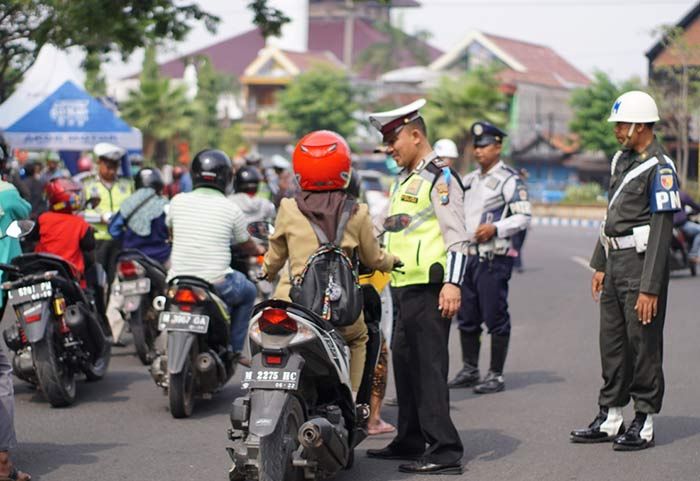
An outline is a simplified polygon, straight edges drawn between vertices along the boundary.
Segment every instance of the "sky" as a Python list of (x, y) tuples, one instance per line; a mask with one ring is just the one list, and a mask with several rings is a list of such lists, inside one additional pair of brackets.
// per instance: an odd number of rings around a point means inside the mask
[[(659, 37), (653, 31), (663, 24), (676, 24), (697, 2), (689, 0), (421, 0), (421, 8), (396, 9), (394, 23), (409, 32), (424, 30), (431, 33), (430, 43), (443, 50), (449, 50), (472, 30), (504, 36), (549, 46), (589, 76), (596, 70), (602, 70), (618, 81), (637, 76), (646, 80), (647, 64), (645, 54)], [(252, 14), (246, 7), (248, 0), (199, 0), (200, 7), (222, 18), (217, 34), (213, 35), (200, 26), (194, 28), (185, 41), (165, 48), (159, 56), (159, 60), (166, 60), (230, 37), (252, 28)], [(102, 66), (108, 78), (120, 78), (140, 71), (142, 52), (137, 52), (125, 63), (115, 57)]]

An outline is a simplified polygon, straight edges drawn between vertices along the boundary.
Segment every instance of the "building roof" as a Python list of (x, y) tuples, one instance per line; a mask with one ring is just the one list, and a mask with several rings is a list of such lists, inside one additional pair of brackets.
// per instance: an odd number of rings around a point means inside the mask
[(528, 83), (563, 88), (570, 88), (589, 85), (590, 80), (587, 76), (549, 47), (525, 41), (474, 31), (469, 34), (454, 48), (439, 58), (431, 65), (432, 69), (441, 70), (448, 69), (473, 42), (477, 42), (505, 64), (506, 68), (501, 73), (501, 80), (506, 83)]
[(282, 50), (274, 47), (266, 47), (260, 51), (258, 56), (245, 70), (241, 77), (241, 82), (246, 83), (255, 82), (267, 78), (285, 78), (285, 82), (305, 71), (318, 64), (322, 64), (344, 69), (344, 66), (331, 52), (327, 51), (318, 52), (314, 51), (306, 52), (294, 52)]
[[(685, 30), (700, 16), (700, 1), (675, 25)], [(662, 38), (645, 54), (651, 63), (665, 50), (665, 38)]]
[[(173, 78), (182, 78), (188, 58), (199, 55), (208, 56), (217, 71), (238, 77), (242, 75), (247, 67), (257, 58), (259, 51), (266, 46), (260, 31), (256, 28), (178, 57), (160, 65), (161, 74)], [(343, 59), (344, 20), (339, 18), (313, 18), (309, 20), (308, 45), (309, 51), (330, 51), (338, 59)], [(374, 26), (372, 20), (362, 19), (354, 19), (353, 63), (359, 54), (372, 45), (386, 40), (386, 36)], [(408, 51), (400, 52), (399, 68), (417, 65)], [(429, 60), (432, 61), (442, 55), (442, 51), (425, 42)], [(374, 77), (368, 68), (358, 74), (364, 78)], [(138, 73), (129, 77), (138, 77)]]

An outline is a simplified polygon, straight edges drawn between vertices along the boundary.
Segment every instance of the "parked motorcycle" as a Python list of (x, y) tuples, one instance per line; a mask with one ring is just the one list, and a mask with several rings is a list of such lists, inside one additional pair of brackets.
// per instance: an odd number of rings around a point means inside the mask
[[(229, 473), (229, 480), (288, 481), (294, 479), (321, 479), (330, 477), (353, 465), (355, 447), (367, 436), (366, 423), (369, 416), (369, 407), (366, 403), (357, 404), (353, 397), (349, 371), (350, 355), (348, 347), (334, 326), (306, 307), (282, 300), (263, 301), (255, 307), (249, 327), (249, 339), (252, 358), (251, 367), (243, 376), (242, 387), (249, 392), (233, 401), (230, 418), (229, 438), (234, 444), (226, 449), (233, 463)], [(411, 217), (402, 215), (388, 218), (384, 228), (397, 232), (408, 226)], [(263, 226), (248, 231), (262, 233), (268, 230)], [(371, 382), (371, 377), (365, 376), (362, 383)], [(370, 392), (362, 386), (360, 392)]]
[(671, 242), (669, 260), (669, 266), (671, 271), (675, 271), (689, 269), (691, 276), (697, 276), (697, 265), (689, 260), (689, 241), (683, 232), (680, 228), (674, 227)]
[(162, 311), (159, 317), (158, 330), (167, 332), (167, 352), (156, 356), (151, 365), (150, 371), (157, 385), (167, 390), (171, 414), (175, 419), (191, 416), (197, 395), (208, 398), (225, 385), (235, 372), (236, 358), (229, 346), (230, 336), (230, 318), (227, 306), (216, 294), (213, 286), (204, 280), (190, 276), (179, 276), (171, 280), (165, 297), (156, 298), (154, 305)]
[(153, 300), (158, 296), (162, 296), (165, 292), (167, 285), (166, 279), (167, 273), (163, 266), (140, 251), (135, 249), (122, 250), (117, 259), (117, 274), (119, 281), (113, 288), (114, 292), (123, 295), (122, 313), (125, 321), (129, 325), (138, 357), (144, 365), (149, 365), (155, 357), (155, 342), (158, 335), (158, 318), (159, 312), (153, 305)]
[[(10, 264), (0, 264), (0, 268), (9, 279), (1, 284), (7, 295), (7, 309), (14, 310), (15, 320), (12, 326), (4, 330), (3, 335), (6, 345), (14, 352), (13, 361), (14, 372), (17, 377), (39, 387), (53, 407), (69, 406), (76, 399), (76, 376), (82, 372), (90, 382), (103, 379), (109, 365), (111, 354), (111, 334), (103, 312), (98, 311), (95, 296), (100, 293), (89, 294), (80, 286), (77, 273), (69, 263), (57, 256), (41, 253), (28, 253), (14, 258)], [(95, 283), (103, 289), (106, 283), (103, 270), (98, 272), (99, 281)], [(25, 224), (19, 229), (27, 234), (33, 226)]]

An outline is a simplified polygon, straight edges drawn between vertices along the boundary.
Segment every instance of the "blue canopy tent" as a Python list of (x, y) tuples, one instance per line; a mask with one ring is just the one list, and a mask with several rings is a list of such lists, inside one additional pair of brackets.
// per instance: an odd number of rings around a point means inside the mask
[[(4, 129), (5, 138), (12, 148), (32, 150), (57, 150), (66, 166), (72, 173), (76, 173), (76, 164), (81, 152), (91, 150), (98, 142), (108, 142), (121, 147), (132, 153), (142, 153), (142, 136), (140, 131), (130, 126), (104, 105), (71, 80), (67, 80), (34, 107)], [(127, 158), (122, 161), (122, 172), (128, 173), (130, 169)]]

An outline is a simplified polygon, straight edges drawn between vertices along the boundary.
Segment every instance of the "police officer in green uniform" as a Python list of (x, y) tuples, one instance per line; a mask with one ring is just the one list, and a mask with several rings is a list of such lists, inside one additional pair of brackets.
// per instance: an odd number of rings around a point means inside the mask
[[(590, 264), (595, 271), (592, 280), (592, 294), (594, 299), (600, 298), (600, 347), (603, 381), (599, 396), (599, 413), (588, 427), (571, 431), (571, 442), (587, 443), (612, 441), (616, 451), (639, 450), (654, 446), (653, 415), (660, 411), (664, 392), (664, 378), (662, 366), (663, 333), (669, 277), (668, 257), (673, 225), (673, 213), (681, 209), (678, 181), (673, 163), (654, 136), (653, 127), (659, 119), (657, 105), (647, 93), (632, 90), (619, 97), (613, 105), (609, 121), (615, 123), (615, 136), (624, 149), (616, 153), (612, 162), (608, 210)], [(626, 430), (623, 420), (623, 409), (632, 398), (636, 415)]]
[(126, 153), (125, 150), (115, 145), (103, 142), (95, 145), (93, 152), (98, 161), (98, 170), (97, 175), (86, 178), (83, 182), (85, 194), (88, 199), (96, 197), (100, 198), (99, 205), (84, 212), (85, 219), (94, 227), (97, 244), (97, 262), (103, 266), (108, 275), (110, 283), (114, 276), (114, 262), (119, 250), (119, 244), (112, 239), (108, 231), (108, 225), (112, 216), (118, 212), (122, 203), (133, 193), (133, 185), (131, 179), (127, 177), (121, 178), (117, 175), (121, 160)]
[(392, 287), (397, 313), (392, 347), (395, 379), (399, 407), (398, 434), (386, 448), (368, 451), (368, 456), (385, 459), (403, 459), (415, 462), (398, 466), (401, 472), (421, 474), (461, 474), (463, 447), (458, 433), (450, 417), (447, 381), (448, 365), (448, 338), (451, 318), (460, 307), (460, 285), (464, 272), (467, 248), (463, 214), (463, 190), (459, 176), (433, 151), (426, 137), (426, 126), (418, 110), (427, 103), (423, 99), (391, 111), (371, 114), (370, 121), (382, 134), (388, 152), (403, 170), (392, 188), (389, 215), (403, 213), (411, 215), (411, 222), (403, 232), (387, 234), (386, 250), (400, 257), (404, 263), (403, 271), (392, 275)]

